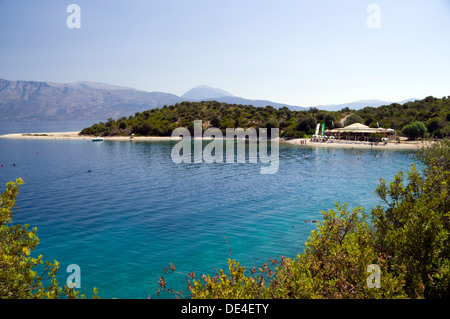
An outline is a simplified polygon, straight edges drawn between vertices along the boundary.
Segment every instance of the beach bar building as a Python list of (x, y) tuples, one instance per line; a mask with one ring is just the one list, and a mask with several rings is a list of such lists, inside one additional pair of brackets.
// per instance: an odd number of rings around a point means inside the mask
[(396, 139), (396, 132), (394, 129), (386, 128), (370, 128), (370, 127), (360, 123), (355, 123), (342, 128), (338, 128), (324, 131), (324, 134), (330, 137), (332, 136), (336, 139), (347, 140), (366, 141), (370, 141), (376, 139), (386, 138), (391, 139)]

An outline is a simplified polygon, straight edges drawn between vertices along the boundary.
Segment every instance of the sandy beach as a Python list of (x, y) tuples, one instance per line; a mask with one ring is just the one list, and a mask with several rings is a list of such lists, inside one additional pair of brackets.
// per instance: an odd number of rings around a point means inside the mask
[[(80, 136), (78, 131), (74, 132), (62, 132), (40, 133), (17, 133), (13, 134), (1, 135), (0, 138), (17, 139), (32, 139), (55, 140), (92, 140), (96, 136)], [(138, 141), (164, 141), (171, 140), (171, 137), (167, 137), (149, 136), (142, 137), (138, 136), (133, 138), (133, 140)], [(103, 140), (120, 141), (128, 141), (132, 139), (128, 136), (115, 136), (113, 137), (102, 137)]]
[[(297, 145), (301, 147), (315, 147), (338, 148), (345, 148), (388, 149), (405, 149), (416, 150), (423, 146), (431, 145), (432, 142), (412, 141), (403, 140), (399, 143), (395, 141), (389, 142), (385, 145), (381, 143), (371, 145), (367, 142), (339, 142), (335, 141), (331, 142), (313, 142), (309, 139), (298, 139), (286, 140), (280, 139), (280, 143), (287, 143), (293, 145)], [(74, 132), (61, 132), (39, 133), (20, 133), (1, 135), (0, 138), (15, 139), (32, 139), (55, 140), (92, 140), (96, 136), (80, 136), (78, 131)], [(134, 141), (169, 141), (173, 139), (169, 136), (137, 136), (133, 138)], [(132, 140), (129, 136), (115, 136), (111, 137), (101, 137), (106, 141), (128, 141)], [(174, 140), (178, 140), (182, 138), (180, 137)]]
[(399, 143), (395, 141), (389, 142), (385, 145), (381, 143), (370, 145), (369, 142), (335, 142), (337, 141), (329, 142), (311, 142), (310, 139), (294, 139), (292, 140), (285, 140), (284, 142), (289, 144), (298, 145), (302, 147), (319, 147), (334, 148), (375, 149), (403, 149), (416, 150), (424, 146), (429, 146), (433, 142), (411, 141), (407, 141), (403, 140)]

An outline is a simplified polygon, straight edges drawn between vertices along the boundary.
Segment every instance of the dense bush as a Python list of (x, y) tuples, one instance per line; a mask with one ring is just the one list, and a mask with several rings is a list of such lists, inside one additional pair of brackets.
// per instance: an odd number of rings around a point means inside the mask
[(388, 186), (383, 179), (376, 191), (380, 198), (387, 204), (388, 208), (378, 207), (372, 211), (374, 228), (374, 246), (382, 254), (389, 257), (388, 261), (392, 274), (404, 273), (405, 283), (404, 290), (409, 297), (442, 298), (450, 298), (450, 142), (448, 139), (419, 152), (417, 158), (425, 165), (424, 176), (420, 175), (414, 164), (408, 174), (408, 184), (404, 186), (404, 175), (401, 171)]
[(404, 126), (401, 131), (404, 136), (408, 137), (408, 139), (414, 140), (419, 137), (424, 137), (427, 132), (427, 129), (423, 122), (418, 121)]

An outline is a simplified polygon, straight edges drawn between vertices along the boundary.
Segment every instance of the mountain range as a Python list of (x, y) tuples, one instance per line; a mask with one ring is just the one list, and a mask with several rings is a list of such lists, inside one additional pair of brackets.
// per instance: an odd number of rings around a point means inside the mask
[(200, 85), (188, 91), (180, 97), (190, 100), (195, 100), (214, 99), (224, 97), (233, 97), (235, 96), (221, 89), (217, 88), (213, 88), (209, 86), (205, 85)]
[[(264, 107), (268, 105), (278, 108), (285, 106), (292, 110), (307, 110), (308, 108), (283, 104), (265, 100), (252, 100), (235, 96), (221, 89), (200, 85), (190, 90), (181, 96), (162, 92), (148, 92), (127, 87), (95, 82), (88, 82), (84, 81), (71, 83), (63, 83), (28, 81), (11, 81), (0, 79), (0, 121), (44, 121), (67, 120), (94, 120), (103, 121), (109, 118), (117, 119), (124, 116), (133, 115), (138, 112), (167, 105), (171, 105), (185, 101), (200, 102), (198, 101), (212, 100), (232, 104), (252, 105), (256, 107)], [(354, 109), (370, 106), (378, 106), (393, 103), (375, 100), (350, 103), (341, 105), (321, 106), (316, 107), (324, 110), (347, 107)]]
[(389, 105), (393, 103), (403, 104), (412, 101), (418, 100), (418, 98), (411, 98), (401, 101), (385, 101), (377, 99), (365, 100), (361, 100), (353, 102), (342, 104), (320, 105), (315, 106), (315, 108), (322, 110), (333, 111), (338, 111), (342, 109), (343, 108), (348, 107), (349, 109), (358, 110), (367, 107), (378, 107), (384, 105)]
[(164, 105), (177, 103), (181, 101), (180, 97), (172, 94), (157, 92), (147, 92), (129, 88), (100, 83), (78, 82), (66, 84), (47, 82), (23, 81), (14, 81), (0, 80), (0, 121), (10, 120), (15, 121), (42, 121), (65, 120), (104, 120), (108, 118), (115, 118), (132, 115), (137, 112)]

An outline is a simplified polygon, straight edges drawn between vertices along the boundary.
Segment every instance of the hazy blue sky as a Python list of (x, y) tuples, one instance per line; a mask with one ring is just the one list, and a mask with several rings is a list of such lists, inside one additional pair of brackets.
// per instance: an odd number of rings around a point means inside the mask
[[(50, 0), (32, 1), (0, 0), (0, 78), (11, 80), (28, 80), (62, 82), (95, 81), (127, 86), (148, 91), (160, 91), (180, 95), (195, 86), (203, 84), (221, 88), (235, 95), (253, 99), (265, 99), (293, 105), (308, 106), (349, 102), (362, 99), (378, 99), (397, 101), (413, 97), (420, 98), (430, 95), (438, 97), (450, 95), (450, 0), (385, 0), (310, 1), (292, 0), (165, 0), (158, 1)], [(70, 29), (66, 26), (67, 6), (73, 2), (81, 7), (81, 29)], [(369, 28), (366, 21), (371, 14), (366, 11), (370, 4), (376, 4), (380, 9), (380, 28)]]

